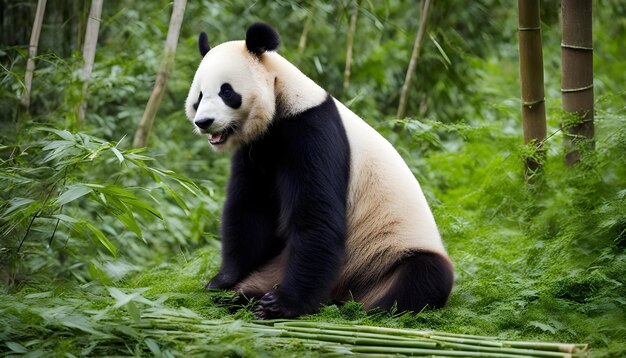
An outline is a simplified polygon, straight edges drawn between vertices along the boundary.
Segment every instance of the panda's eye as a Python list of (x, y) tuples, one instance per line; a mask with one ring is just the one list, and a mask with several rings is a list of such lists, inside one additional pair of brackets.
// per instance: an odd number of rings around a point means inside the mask
[(230, 84), (226, 83), (222, 85), (220, 89), (219, 96), (225, 99), (228, 99), (232, 97), (234, 92)]
[(229, 83), (222, 83), (220, 90), (219, 95), (225, 104), (230, 107), (234, 109), (238, 109), (242, 103), (242, 98), (241, 94), (237, 93), (232, 87)]

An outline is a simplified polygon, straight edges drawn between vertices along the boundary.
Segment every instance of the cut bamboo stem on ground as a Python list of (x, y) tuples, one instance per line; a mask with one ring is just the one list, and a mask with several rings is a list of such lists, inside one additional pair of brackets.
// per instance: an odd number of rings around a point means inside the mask
[[(157, 339), (163, 337), (196, 338), (222, 331), (232, 333), (238, 332), (244, 335), (288, 344), (296, 342), (322, 352), (342, 354), (388, 354), (422, 356), (493, 357), (587, 357), (587, 344), (539, 342), (531, 342), (504, 340), (491, 336), (468, 335), (426, 330), (393, 328), (346, 324), (337, 324), (320, 322), (279, 320), (271, 321), (227, 321), (205, 320), (200, 318), (173, 316), (144, 316), (139, 326), (144, 328), (144, 333)], [(193, 332), (195, 336), (186, 336), (186, 332)]]

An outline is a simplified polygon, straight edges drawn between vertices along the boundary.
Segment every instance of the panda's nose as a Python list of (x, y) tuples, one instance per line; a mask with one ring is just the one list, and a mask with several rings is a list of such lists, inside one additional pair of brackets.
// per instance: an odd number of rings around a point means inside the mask
[(194, 121), (195, 125), (202, 129), (208, 129), (212, 124), (214, 122), (214, 118), (203, 118)]

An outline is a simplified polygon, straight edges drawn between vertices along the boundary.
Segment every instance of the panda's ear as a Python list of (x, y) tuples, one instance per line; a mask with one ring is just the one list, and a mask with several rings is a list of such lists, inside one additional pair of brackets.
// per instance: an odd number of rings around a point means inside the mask
[(207, 34), (205, 32), (201, 32), (199, 36), (199, 41), (198, 43), (201, 56), (204, 57), (210, 50), (210, 46), (208, 40)]
[(253, 23), (248, 29), (246, 35), (246, 46), (249, 52), (254, 53), (257, 57), (266, 51), (272, 51), (278, 48), (280, 41), (278, 33), (270, 25), (263, 23)]

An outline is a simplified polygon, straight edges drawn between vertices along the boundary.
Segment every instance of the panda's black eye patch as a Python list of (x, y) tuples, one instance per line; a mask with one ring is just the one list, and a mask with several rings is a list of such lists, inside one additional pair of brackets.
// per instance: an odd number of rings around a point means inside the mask
[(198, 108), (201, 100), (202, 100), (203, 95), (202, 92), (200, 92), (199, 97), (197, 102), (193, 104), (193, 109), (197, 111)]
[(234, 109), (236, 109), (240, 107), (242, 103), (242, 96), (235, 91), (229, 83), (225, 83), (221, 85), (219, 95), (225, 104)]

